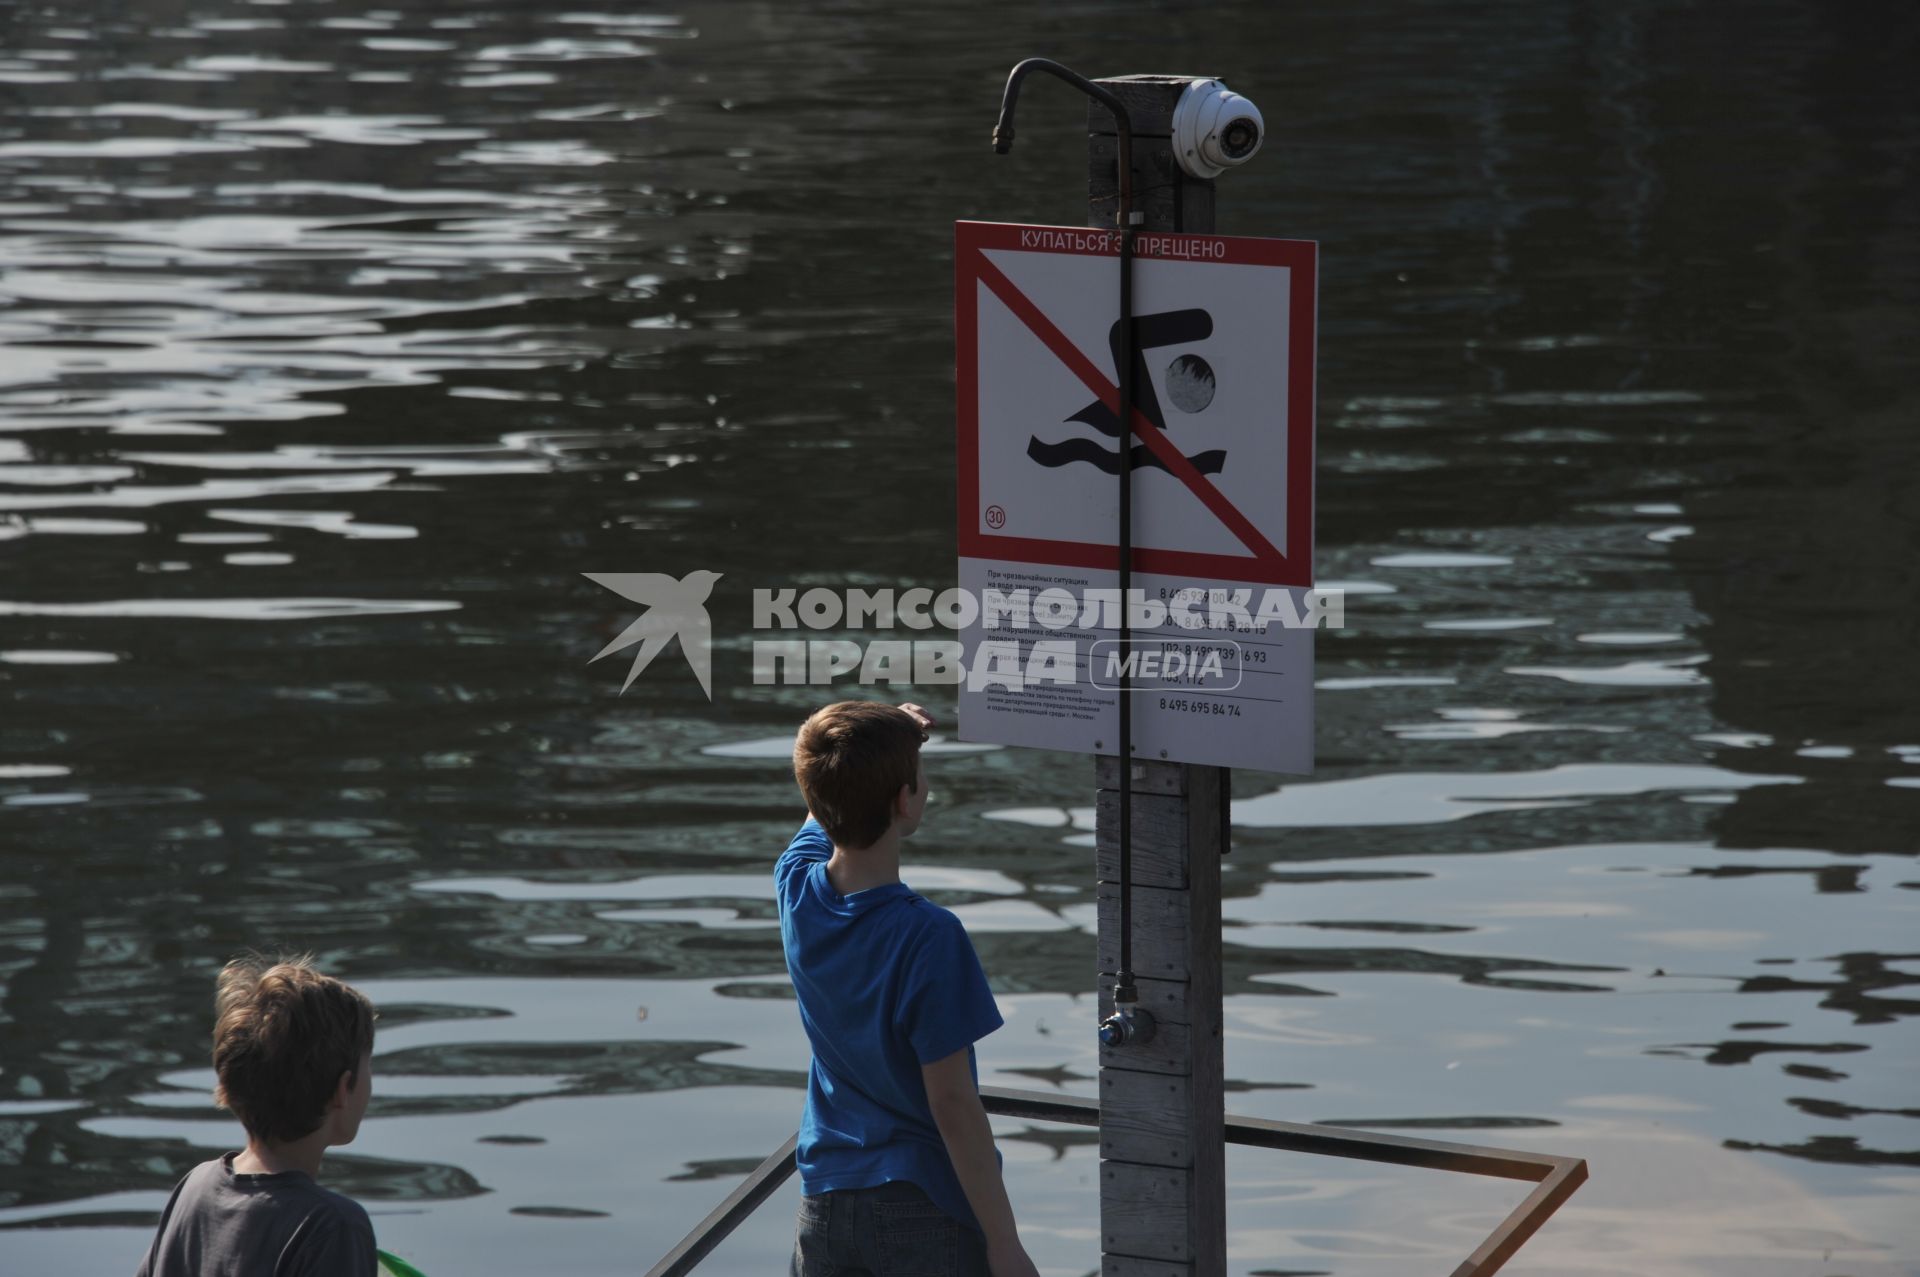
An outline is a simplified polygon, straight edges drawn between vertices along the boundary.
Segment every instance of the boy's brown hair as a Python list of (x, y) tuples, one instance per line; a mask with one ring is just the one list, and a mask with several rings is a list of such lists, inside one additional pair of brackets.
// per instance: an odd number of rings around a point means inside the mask
[(844, 701), (820, 709), (802, 725), (796, 739), (793, 764), (796, 780), (810, 810), (836, 845), (855, 851), (870, 847), (884, 835), (893, 821), (893, 803), (903, 785), (911, 792), (916, 788), (919, 752), (926, 736), (916, 719), (902, 709), (874, 702)]
[(274, 960), (251, 954), (228, 963), (218, 977), (213, 1052), (218, 1081), (215, 1101), (235, 1112), (251, 1135), (279, 1144), (299, 1139), (319, 1128), (342, 1073), (351, 1074), (356, 1085), (361, 1059), (372, 1049), (374, 1010), (363, 993), (316, 970), (308, 956)]

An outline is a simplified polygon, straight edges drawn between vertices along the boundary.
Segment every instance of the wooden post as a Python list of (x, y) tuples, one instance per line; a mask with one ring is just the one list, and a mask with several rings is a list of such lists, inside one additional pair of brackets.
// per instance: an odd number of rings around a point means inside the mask
[[(1226, 841), (1226, 769), (1135, 759), (1132, 765), (1133, 960), (1141, 1007), (1156, 1018), (1156, 1035), (1145, 1044), (1101, 1048), (1101, 1228), (1104, 1277), (1218, 1277), (1226, 1271), (1220, 864)], [(1129, 107), (1133, 132), (1134, 208), (1144, 214), (1143, 231), (1206, 233), (1214, 231), (1214, 183), (1183, 175), (1172, 156), (1172, 107), (1192, 77), (1147, 75), (1098, 80)], [(1101, 1018), (1111, 1012), (1111, 974), (1118, 965), (1118, 758), (1097, 759), (1098, 962)], [(1089, 103), (1089, 226), (1112, 229), (1118, 201), (1117, 134), (1106, 108)]]

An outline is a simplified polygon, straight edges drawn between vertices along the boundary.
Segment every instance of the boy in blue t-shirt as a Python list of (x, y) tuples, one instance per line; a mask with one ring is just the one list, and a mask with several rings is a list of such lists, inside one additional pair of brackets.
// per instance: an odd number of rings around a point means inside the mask
[(827, 1277), (855, 1273), (1033, 1277), (1035, 1269), (1020, 1243), (979, 1091), (972, 1044), (1003, 1024), (966, 931), (954, 914), (921, 898), (899, 880), (900, 842), (919, 826), (929, 796), (920, 750), (933, 720), (919, 707), (847, 701), (828, 706), (807, 719), (796, 739), (793, 767), (810, 815), (777, 863), (776, 880), (783, 945), (813, 1057), (796, 1155), (805, 1195), (797, 1222), (793, 1272), (798, 1277)]

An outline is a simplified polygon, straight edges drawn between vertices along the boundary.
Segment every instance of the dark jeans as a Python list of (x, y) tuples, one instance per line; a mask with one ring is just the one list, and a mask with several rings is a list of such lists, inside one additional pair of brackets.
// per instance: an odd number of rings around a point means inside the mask
[(796, 1224), (796, 1241), (790, 1273), (794, 1277), (988, 1277), (984, 1238), (977, 1230), (940, 1210), (916, 1185), (898, 1181), (879, 1186), (803, 1197)]

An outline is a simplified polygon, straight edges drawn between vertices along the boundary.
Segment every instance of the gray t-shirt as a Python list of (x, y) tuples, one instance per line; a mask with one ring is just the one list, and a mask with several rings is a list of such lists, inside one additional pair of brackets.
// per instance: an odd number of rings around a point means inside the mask
[(301, 1170), (262, 1175), (237, 1173), (232, 1169), (233, 1152), (196, 1167), (179, 1183), (162, 1214), (156, 1237), (136, 1277), (374, 1277), (377, 1263), (373, 1230), (366, 1210), (348, 1198), (322, 1187)]

